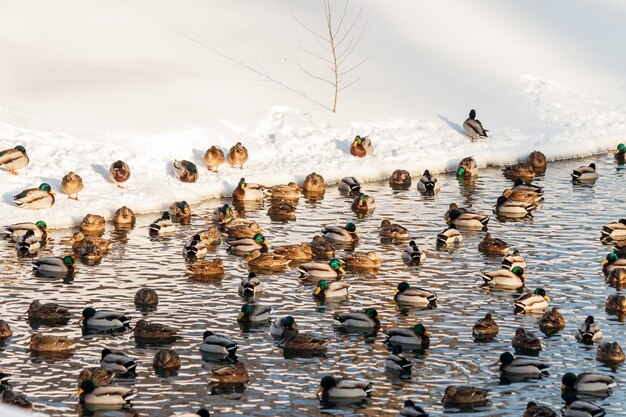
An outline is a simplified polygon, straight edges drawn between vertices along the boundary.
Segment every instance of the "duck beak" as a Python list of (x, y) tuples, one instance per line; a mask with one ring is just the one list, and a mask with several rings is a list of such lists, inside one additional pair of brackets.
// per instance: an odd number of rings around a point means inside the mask
[(339, 270), (342, 274), (345, 274), (346, 272), (344, 268), (342, 267), (340, 267)]
[(561, 390), (563, 393), (566, 389), (566, 387), (563, 383), (561, 386)]
[(614, 154), (618, 154), (619, 152), (619, 150), (614, 150)]
[(551, 302), (551, 298), (550, 297), (546, 295), (544, 298), (545, 300), (549, 302), (550, 300)]
[(527, 279), (527, 277), (525, 273), (524, 275), (523, 273), (522, 278)]
[(238, 316), (238, 319), (240, 319), (244, 317), (244, 313), (242, 312), (240, 312)]
[(320, 387), (316, 393), (317, 394), (315, 395), (319, 397), (321, 393), (322, 395), (323, 391), (323, 387), (321, 385)]
[(400, 290), (395, 289), (397, 290), (394, 290), (393, 294), (395, 295), (400, 292), (398, 291)]
[(314, 295), (318, 295), (320, 293), (321, 289), (320, 287), (317, 287), (314, 292)]
[(184, 210), (184, 214), (189, 214), (189, 208), (186, 207)]
[(83, 393), (83, 389), (81, 387), (73, 396), (74, 398), (79, 397), (81, 397), (79, 396)]
[(293, 330), (298, 330), (297, 324), (294, 323), (291, 327)]
[(608, 262), (609, 261), (605, 259), (600, 263), (603, 265), (607, 264)]
[(52, 195), (53, 195), (57, 194), (55, 192), (51, 190), (49, 193)]

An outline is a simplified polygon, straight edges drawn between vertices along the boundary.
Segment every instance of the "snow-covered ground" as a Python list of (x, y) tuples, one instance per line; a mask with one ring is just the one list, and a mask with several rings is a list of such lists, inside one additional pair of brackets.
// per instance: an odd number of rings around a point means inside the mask
[[(305, 75), (297, 64), (319, 71), (312, 54), (325, 53), (296, 19), (321, 32), (324, 28), (322, 2), (277, 0), (266, 2), (233, 1), (225, 2), (189, 1), (174, 5), (164, 0), (128, 0), (105, 3), (93, 0), (63, 0), (57, 2), (7, 1), (0, 16), (0, 48), (4, 53), (0, 71), (0, 150), (22, 144), (27, 148), (32, 163), (16, 177), (0, 173), (0, 224), (43, 219), (52, 227), (72, 226), (87, 213), (109, 216), (123, 204), (138, 212), (162, 211), (173, 201), (184, 199), (191, 203), (229, 194), (240, 178), (269, 185), (303, 179), (309, 172), (320, 172), (330, 184), (349, 174), (364, 180), (382, 179), (399, 167), (417, 175), (427, 168), (435, 172), (453, 169), (460, 158), (473, 154), (481, 166), (514, 162), (537, 148), (553, 160), (602, 153), (624, 141), (626, 97), (623, 83), (626, 60), (619, 40), (626, 37), (626, 5), (619, 1), (531, 1), (514, 4), (505, 0), (416, 2), (408, 0), (392, 2), (351, 1), (347, 20), (363, 8), (358, 27), (365, 25), (360, 43), (350, 58), (354, 64), (369, 58), (346, 77), (360, 81), (340, 94), (336, 115), (294, 91), (331, 106), (332, 91), (325, 84)], [(171, 175), (172, 159), (190, 159), (202, 167), (202, 153), (213, 144), (226, 150), (239, 140), (249, 149), (251, 158), (244, 170), (223, 167), (217, 175), (202, 168), (197, 184), (182, 184)], [(72, 169), (83, 177), (85, 188), (78, 203), (59, 194), (53, 208), (36, 212), (14, 206), (11, 196), (46, 181), (59, 192), (61, 177)], [(491, 134), (489, 139), (470, 144), (460, 127), (472, 107)], [(133, 176), (122, 191), (107, 180), (108, 166), (119, 158), (129, 163)], [(369, 135), (376, 149), (374, 157), (358, 160), (347, 153), (354, 135)], [(338, 18), (343, 3), (333, 0)]]

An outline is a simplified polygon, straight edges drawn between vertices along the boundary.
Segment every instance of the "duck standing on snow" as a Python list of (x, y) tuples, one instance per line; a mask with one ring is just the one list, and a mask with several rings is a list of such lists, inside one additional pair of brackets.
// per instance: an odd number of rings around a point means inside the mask
[(211, 146), (205, 153), (203, 157), (204, 161), (207, 165), (208, 170), (212, 172), (218, 172), (219, 166), (225, 163), (224, 152), (215, 146)]
[[(68, 195), (68, 199), (72, 199), (78, 202), (78, 193), (83, 190), (83, 182), (81, 177), (72, 171), (71, 171), (62, 178), (61, 189)], [(72, 198), (72, 194), (76, 194), (76, 196)]]
[(42, 183), (38, 188), (27, 189), (12, 198), (18, 207), (35, 210), (48, 208), (55, 204), (55, 200), (54, 193), (51, 189), (50, 185), (46, 183)]
[(177, 161), (179, 160), (174, 160), (173, 165), (173, 173), (176, 178), (182, 182), (189, 183), (195, 183), (198, 178), (198, 173), (197, 166), (192, 162), (185, 160)]
[(436, 193), (440, 190), (441, 186), (436, 177), (429, 172), (429, 170), (425, 170), (423, 175), (417, 185), (418, 191), (424, 194), (428, 193), (432, 193), (432, 194)]
[(582, 166), (576, 169), (574, 169), (571, 175), (574, 182), (592, 182), (596, 180), (599, 176), (596, 170), (596, 166), (593, 162), (588, 166)]
[(131, 172), (128, 164), (120, 160), (118, 160), (111, 165), (109, 171), (109, 178), (116, 184), (118, 188), (125, 188), (119, 184), (126, 182), (130, 178)]
[(357, 135), (354, 140), (350, 149), (350, 153), (354, 156), (361, 158), (367, 156), (372, 155), (374, 150), (372, 143), (368, 137), (362, 137)]
[(473, 108), (469, 113), (469, 117), (464, 121), (463, 126), (464, 131), (466, 132), (471, 142), (476, 142), (480, 138), (487, 137), (488, 130), (484, 129), (481, 122), (476, 119), (476, 112)]
[(17, 170), (26, 167), (29, 163), (29, 158), (24, 147), (19, 145), (14, 148), (4, 150), (0, 152), (0, 168), (4, 169), (8, 172), (14, 175), (18, 175)]
[(243, 146), (241, 142), (237, 142), (233, 147), (231, 147), (228, 153), (227, 158), (228, 163), (233, 167), (238, 167), (243, 170), (243, 165), (249, 160), (248, 152), (245, 146)]

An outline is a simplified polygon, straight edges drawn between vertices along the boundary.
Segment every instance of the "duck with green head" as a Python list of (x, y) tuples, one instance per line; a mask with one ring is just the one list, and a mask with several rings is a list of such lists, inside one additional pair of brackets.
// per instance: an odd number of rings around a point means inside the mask
[(384, 331), (387, 338), (386, 342), (393, 345), (396, 344), (405, 345), (421, 349), (427, 349), (430, 345), (430, 336), (423, 324), (419, 323), (410, 328), (392, 329), (388, 329)]
[(261, 323), (269, 321), (270, 317), (271, 307), (269, 306), (255, 304), (253, 305), (245, 303), (242, 307), (237, 320), (243, 323)]
[(251, 253), (256, 250), (261, 250), (268, 247), (266, 246), (270, 243), (262, 234), (258, 233), (252, 238), (247, 238), (232, 240), (228, 241), (229, 250), (237, 254), (247, 254)]
[(514, 266), (511, 270), (505, 269), (501, 269), (484, 273), (480, 276), (485, 282), (485, 284), (494, 287), (499, 287), (513, 289), (521, 288), (525, 286), (525, 282), (526, 276), (523, 269), (519, 266)]
[(517, 311), (529, 312), (530, 311), (545, 310), (549, 306), (548, 302), (552, 300), (547, 296), (545, 290), (542, 288), (537, 288), (531, 293), (524, 294), (516, 299), (514, 303), (515, 309)]
[(24, 147), (21, 144), (13, 148), (0, 151), (0, 168), (5, 170), (11, 174), (18, 175), (17, 170), (26, 167), (29, 163), (29, 158)]
[(618, 255), (612, 252), (608, 254), (602, 262), (604, 275), (607, 276), (615, 269), (626, 268), (626, 259), (620, 259)]
[(233, 192), (232, 195), (233, 200), (238, 201), (251, 201), (262, 200), (265, 195), (265, 187), (259, 184), (246, 182), (245, 178), (241, 178), (237, 186)]
[(327, 375), (322, 378), (317, 395), (322, 401), (326, 401), (335, 399), (350, 400), (350, 399), (359, 400), (369, 397), (373, 389), (372, 384), (366, 381), (361, 381), (341, 378), (337, 378)]
[(348, 296), (349, 284), (344, 281), (335, 281), (329, 282), (322, 279), (317, 283), (317, 287), (313, 292), (313, 296), (318, 299), (336, 299), (345, 298)]
[(308, 262), (299, 266), (298, 269), (303, 276), (308, 279), (317, 280), (325, 279), (328, 280), (338, 280), (345, 272), (341, 260), (334, 258), (327, 262)]
[(427, 290), (417, 287), (413, 287), (408, 282), (404, 281), (398, 284), (397, 288), (394, 292), (394, 299), (398, 304), (403, 305), (429, 306), (434, 304), (438, 298), (436, 294)]
[(370, 196), (363, 193), (360, 193), (353, 201), (351, 206), (352, 210), (358, 214), (371, 213), (376, 209), (376, 203), (374, 198)]
[(338, 326), (345, 328), (366, 329), (378, 330), (381, 326), (377, 310), (374, 308), (367, 308), (362, 312), (357, 312), (335, 313), (333, 316), (334, 323)]
[(26, 189), (19, 194), (14, 196), (13, 199), (16, 205), (21, 208), (37, 210), (51, 207), (55, 202), (54, 192), (52, 190), (49, 184), (43, 183), (37, 188)]
[(469, 177), (474, 177), (478, 175), (478, 170), (476, 162), (472, 156), (464, 158), (460, 161), (456, 171), (456, 176), (460, 178)]
[(343, 226), (327, 225), (323, 225), (321, 233), (325, 239), (331, 242), (340, 243), (355, 243), (359, 241), (359, 236), (355, 224), (350, 222)]
[(55, 276), (72, 274), (76, 272), (77, 268), (74, 259), (68, 255), (63, 257), (40, 257), (33, 261), (32, 265), (34, 271), (38, 274), (45, 276)]
[(174, 176), (182, 182), (191, 183), (195, 183), (198, 178), (198, 173), (197, 166), (193, 163), (189, 161), (185, 160), (177, 161), (179, 160), (174, 160), (173, 165), (173, 170)]
[(79, 398), (80, 402), (86, 405), (108, 406), (111, 407), (120, 408), (137, 395), (136, 392), (126, 387), (108, 385), (100, 387), (91, 379), (86, 379), (80, 383), (80, 387), (75, 396)]
[(614, 378), (611, 376), (602, 374), (587, 372), (581, 373), (577, 375), (571, 372), (568, 372), (562, 376), (562, 394), (564, 395), (580, 393), (596, 393), (600, 395), (609, 392), (614, 385)]
[(189, 219), (191, 216), (191, 210), (189, 205), (185, 200), (172, 203), (169, 207), (170, 216), (180, 219)]
[(350, 148), (350, 153), (354, 156), (361, 158), (366, 157), (364, 156), (372, 155), (374, 150), (372, 143), (368, 137), (362, 137), (358, 135), (354, 139), (351, 147)]
[(21, 237), (29, 230), (33, 231), (34, 235), (40, 240), (44, 240), (47, 239), (47, 231), (48, 233), (47, 224), (43, 221), (37, 221), (36, 223), (26, 222), (13, 224), (9, 226), (5, 226), (3, 232), (5, 237), (7, 237), (14, 241), (16, 241)]
[(623, 163), (625, 159), (626, 155), (626, 146), (622, 143), (620, 143), (614, 152), (615, 158), (618, 162)]

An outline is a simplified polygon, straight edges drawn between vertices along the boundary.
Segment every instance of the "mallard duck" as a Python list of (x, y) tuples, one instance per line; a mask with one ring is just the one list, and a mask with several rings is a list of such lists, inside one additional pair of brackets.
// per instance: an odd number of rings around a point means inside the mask
[(608, 296), (605, 305), (605, 310), (609, 312), (613, 312), (621, 314), (626, 313), (626, 296), (617, 294)]
[(412, 347), (418, 347), (422, 349), (427, 349), (430, 345), (430, 335), (423, 324), (419, 323), (410, 328), (394, 329), (388, 329), (383, 332), (387, 338), (386, 342), (395, 345), (395, 344), (408, 345)]
[(81, 403), (88, 405), (92, 405), (121, 406), (125, 404), (136, 396), (136, 392), (126, 387), (107, 385), (109, 386), (99, 386), (91, 379), (86, 379), (81, 383), (80, 388), (76, 394), (79, 398)]
[(538, 151), (534, 151), (529, 154), (527, 158), (526, 163), (531, 166), (536, 173), (541, 173), (546, 171), (547, 165), (547, 158), (542, 152)]
[(37, 188), (26, 189), (19, 194), (14, 196), (13, 199), (17, 206), (26, 209), (31, 209), (36, 210), (49, 208), (54, 205), (55, 201), (54, 193), (51, 189), (50, 185), (46, 183), (43, 183)]
[(571, 395), (566, 398), (566, 404), (563, 409), (563, 417), (601, 417), (605, 416), (605, 410), (593, 402), (580, 400), (575, 396), (575, 395)]
[(412, 183), (412, 179), (410, 174), (408, 171), (399, 169), (394, 171), (389, 179), (389, 184), (392, 189), (403, 190), (409, 189)]
[(411, 400), (405, 400), (403, 408), (399, 411), (396, 417), (429, 417), (429, 414), (421, 407), (417, 405)]
[(350, 222), (344, 226), (324, 225), (323, 224), (321, 233), (325, 239), (331, 242), (344, 243), (354, 243), (358, 242), (359, 238), (358, 233), (354, 224)]
[(159, 300), (157, 292), (151, 288), (140, 288), (136, 293), (134, 297), (134, 304), (137, 306), (145, 307), (158, 305)]
[(626, 145), (622, 144), (624, 143), (619, 143), (621, 144), (618, 144), (615, 151), (614, 150), (615, 159), (619, 160), (617, 161), (622, 161), (625, 159), (626, 153)]
[(470, 212), (467, 209), (459, 207), (456, 203), (450, 203), (449, 206), (448, 210), (444, 213), (443, 217), (446, 222), (446, 223), (450, 222), (450, 213), (451, 213), (456, 210), (460, 212), (461, 213), (466, 213)]
[(178, 338), (178, 331), (171, 327), (158, 323), (151, 322), (141, 319), (136, 324), (134, 331), (134, 338), (139, 339), (162, 341), (169, 341)]
[(349, 195), (358, 195), (361, 190), (361, 184), (359, 180), (355, 177), (343, 177), (338, 184), (338, 188), (341, 193)]
[(489, 398), (489, 391), (485, 389), (471, 386), (449, 386), (445, 389), (442, 401), (444, 405), (474, 404), (483, 403), (487, 402)]
[(12, 332), (10, 327), (6, 321), (0, 319), (0, 339), (5, 339), (12, 336)]
[(184, 201), (178, 201), (170, 204), (169, 209), (170, 216), (174, 218), (181, 219), (187, 219), (191, 218), (191, 209), (188, 203)]
[(230, 364), (219, 367), (212, 370), (212, 374), (209, 378), (210, 382), (221, 384), (241, 384), (249, 382), (249, 376), (245, 367), (243, 363), (239, 362), (233, 365)]
[(486, 233), (484, 239), (479, 243), (478, 248), (479, 251), (488, 254), (500, 255), (504, 255), (508, 254), (510, 250), (508, 244), (500, 239), (493, 237), (490, 233)]
[(36, 252), (45, 246), (47, 240), (41, 240), (37, 239), (37, 238), (32, 230), (28, 230), (24, 235), (19, 238), (15, 245), (17, 250), (18, 254), (22, 255), (26, 255), (31, 254)]
[(493, 320), (491, 313), (486, 313), (484, 318), (477, 320), (473, 327), (472, 332), (474, 338), (479, 340), (486, 339), (490, 339), (496, 336), (499, 331), (499, 327), (495, 320)]
[(582, 182), (589, 181), (589, 182), (594, 181), (599, 177), (596, 171), (596, 166), (593, 162), (588, 166), (582, 166), (576, 169), (574, 169), (571, 175), (574, 182), (578, 181)]
[(241, 142), (237, 142), (233, 147), (231, 147), (228, 153), (227, 158), (228, 163), (233, 167), (238, 167), (243, 170), (243, 165), (247, 162), (249, 157), (248, 152), (245, 146), (243, 146)]
[(267, 212), (268, 216), (273, 219), (288, 220), (296, 220), (296, 207), (284, 201), (274, 201), (271, 205)]
[(521, 192), (526, 192), (530, 194), (533, 194), (541, 196), (544, 194), (543, 188), (539, 186), (530, 183), (526, 183), (521, 179), (517, 178), (519, 179), (515, 179), (513, 188), (509, 189), (514, 193)]
[(405, 263), (409, 265), (421, 265), (425, 261), (426, 257), (426, 253), (420, 250), (415, 241), (410, 241), (408, 246), (405, 249), (402, 254), (402, 258)]
[(274, 251), (275, 253), (283, 256), (287, 259), (298, 262), (310, 262), (313, 258), (313, 252), (311, 246), (307, 243), (300, 243), (302, 244), (297, 244), (274, 247)]
[(103, 330), (108, 330), (119, 329), (130, 325), (131, 318), (124, 312), (120, 312), (108, 310), (98, 311), (92, 307), (88, 307), (83, 309), (81, 322), (86, 329)]
[(224, 152), (215, 146), (211, 146), (205, 153), (203, 159), (207, 166), (208, 170), (214, 172), (218, 172), (219, 166), (225, 163)]
[(113, 219), (113, 223), (119, 226), (133, 226), (136, 220), (134, 212), (130, 208), (123, 206), (117, 210), (114, 214)]
[(276, 200), (298, 200), (300, 197), (301, 189), (295, 182), (291, 182), (287, 184), (276, 185), (269, 187), (267, 190), (271, 199)]
[(68, 338), (63, 336), (57, 336), (37, 334), (32, 334), (29, 344), (30, 351), (38, 353), (49, 352), (70, 352), (76, 347), (75, 342)]
[(317, 287), (313, 292), (313, 296), (318, 299), (330, 299), (347, 298), (350, 285), (344, 281), (337, 281), (329, 282), (323, 279), (317, 283)]
[(101, 261), (104, 254), (100, 247), (92, 241), (92, 239), (87, 237), (81, 242), (82, 244), (78, 255), (82, 261), (90, 265), (93, 265)]
[(376, 203), (374, 198), (363, 193), (361, 193), (352, 201), (351, 207), (354, 212), (362, 214), (367, 213), (372, 213), (376, 207)]
[(6, 387), (2, 394), (2, 403), (7, 404), (11, 406), (18, 407), (27, 410), (32, 411), (32, 403), (27, 399), (25, 395), (14, 392), (10, 387)]
[(77, 232), (71, 237), (73, 238), (63, 241), (69, 245), (71, 242), (73, 252), (80, 255), (86, 247), (90, 245), (95, 246), (103, 253), (107, 251), (110, 245), (110, 241), (102, 238), (92, 237), (87, 237), (81, 232)]
[(476, 177), (478, 174), (478, 168), (475, 160), (471, 156), (462, 159), (459, 163), (458, 167), (456, 171), (456, 177)]
[(243, 223), (239, 223), (237, 219), (225, 225), (224, 230), (227, 235), (229, 239), (237, 239), (254, 238), (255, 235), (264, 233), (258, 223), (252, 221)]
[(364, 272), (378, 270), (382, 264), (382, 260), (375, 252), (371, 251), (366, 253), (353, 252), (347, 255), (342, 258), (346, 270), (354, 271), (359, 272)]
[(516, 187), (504, 190), (502, 194), (505, 197), (509, 200), (521, 202), (525, 203), (529, 203), (540, 204), (543, 200), (543, 196), (535, 191), (531, 191), (522, 189), (517, 186)]
[(615, 287), (619, 289), (625, 285), (626, 285), (626, 268), (618, 268), (612, 270), (607, 277), (607, 281), (610, 285)]
[(287, 268), (291, 261), (283, 256), (276, 253), (269, 253), (266, 245), (260, 250), (255, 250), (250, 253), (246, 260), (249, 270), (268, 271), (281, 271)]
[(128, 164), (120, 160), (119, 160), (111, 164), (109, 171), (109, 177), (111, 181), (115, 183), (118, 188), (125, 188), (119, 184), (126, 182), (130, 178), (131, 172)]
[(335, 399), (349, 399), (354, 398), (359, 399), (369, 397), (374, 388), (370, 382), (341, 378), (336, 378), (327, 374), (321, 380), (319, 389), (317, 392), (317, 396), (324, 401)]
[(233, 207), (228, 204), (224, 204), (223, 206), (218, 207), (213, 211), (211, 219), (214, 223), (223, 224), (227, 224), (238, 217), (237, 212), (234, 207)]
[(249, 201), (262, 200), (265, 195), (264, 191), (265, 189), (262, 185), (253, 183), (246, 183), (245, 178), (241, 178), (237, 186), (233, 192), (232, 195), (233, 200), (238, 201)]
[(109, 385), (112, 381), (112, 379), (115, 374), (115, 372), (110, 369), (105, 368), (101, 367), (91, 367), (82, 370), (79, 374), (78, 379), (78, 387), (85, 379), (92, 379), (98, 386)]
[(32, 266), (34, 271), (39, 274), (45, 276), (52, 276), (72, 274), (77, 270), (74, 259), (70, 255), (62, 257), (50, 256), (52, 257), (40, 257), (33, 261)]
[(220, 276), (224, 274), (224, 266), (223, 262), (219, 257), (211, 261), (202, 261), (196, 262), (188, 266), (188, 272), (193, 276), (207, 277), (211, 277)]
[(463, 242), (463, 237), (459, 231), (454, 227), (449, 227), (437, 235), (437, 244), (444, 246), (457, 244)]
[(476, 230), (481, 230), (486, 227), (488, 223), (490, 218), (489, 216), (472, 213), (466, 211), (462, 211), (456, 207), (456, 209), (451, 207), (448, 212), (448, 219), (446, 220), (449, 225), (455, 228), (469, 229)]
[(538, 360), (527, 358), (515, 358), (514, 355), (509, 352), (505, 352), (500, 355), (499, 361), (501, 364), (499, 370), (504, 373), (508, 374), (523, 375), (538, 377), (546, 373), (549, 367), (550, 366)]
[(101, 356), (100, 365), (102, 368), (109, 369), (118, 374), (134, 373), (137, 366), (136, 360), (123, 352), (119, 351), (112, 351), (105, 347), (101, 352)]
[(335, 280), (340, 279), (345, 272), (341, 261), (337, 258), (333, 258), (328, 263), (324, 262), (308, 262), (299, 266), (298, 269), (302, 275), (309, 279), (317, 280), (322, 279), (327, 279)]
[(396, 240), (398, 241), (403, 240), (407, 240), (409, 237), (409, 231), (401, 225), (393, 223), (388, 219), (384, 219), (378, 229), (381, 237)]
[(425, 170), (420, 180), (417, 184), (417, 188), (419, 192), (424, 193), (436, 193), (441, 189), (441, 185), (438, 181), (437, 177), (431, 174), (429, 170)]
[(207, 330), (203, 333), (202, 342), (199, 348), (202, 353), (227, 356), (234, 356), (238, 348), (238, 344), (227, 336), (219, 335)]
[(607, 342), (598, 344), (596, 352), (596, 360), (603, 362), (623, 362), (625, 359), (625, 355), (620, 345), (616, 342), (611, 343)]
[(302, 188), (305, 193), (325, 193), (325, 182), (324, 177), (314, 172), (306, 176), (303, 183)]
[(552, 333), (558, 330), (565, 328), (565, 320), (557, 307), (553, 307), (551, 311), (546, 311), (539, 321), (539, 329), (545, 333)]
[[(71, 171), (62, 178), (61, 186), (62, 190), (68, 195), (68, 199), (72, 199), (78, 201), (78, 193), (83, 190), (83, 182), (81, 177), (72, 171)], [(76, 196), (72, 198), (72, 194), (76, 194)]]
[(197, 167), (194, 163), (187, 160), (174, 160), (172, 165), (173, 169), (173, 173), (176, 178), (182, 182), (189, 183), (195, 183), (198, 178), (198, 172)]
[(468, 136), (471, 142), (476, 142), (480, 138), (487, 137), (488, 130), (484, 129), (481, 122), (476, 119), (476, 112), (473, 108), (469, 113), (469, 117), (465, 120), (463, 124), (463, 128), (465, 132)]
[(154, 235), (162, 235), (174, 232), (176, 227), (172, 221), (169, 212), (164, 211), (161, 217), (153, 221), (149, 226), (149, 234)]
[(562, 392), (566, 395), (574, 393), (581, 393), (585, 392), (589, 393), (606, 392), (610, 391), (614, 384), (614, 378), (611, 376), (602, 374), (587, 372), (581, 373), (577, 375), (573, 373), (569, 372), (562, 376)]
[(546, 309), (548, 307), (548, 303), (550, 299), (546, 294), (544, 288), (537, 288), (531, 293), (524, 294), (517, 298), (514, 303), (515, 309), (518, 311), (522, 311), (526, 312)]
[(496, 205), (494, 212), (499, 216), (507, 218), (522, 218), (532, 214), (533, 211), (537, 209), (537, 205), (533, 203), (526, 203), (512, 200), (508, 199), (504, 196), (500, 196), (497, 200)]
[(221, 234), (217, 228), (211, 225), (209, 228), (198, 233), (201, 240), (206, 246), (217, 245), (221, 244)]
[(0, 151), (0, 168), (5, 170), (14, 175), (18, 175), (17, 170), (26, 167), (29, 163), (29, 158), (24, 147), (21, 145), (16, 146), (16, 147)]
[(90, 214), (87, 214), (83, 219), (80, 224), (79, 228), (80, 228), (81, 232), (86, 233), (101, 233), (104, 231), (106, 222), (103, 216)]
[(292, 316), (287, 316), (279, 319), (275, 319), (272, 323), (270, 327), (270, 333), (273, 337), (277, 338), (282, 339), (285, 331), (288, 328), (295, 332), (298, 332), (298, 327), (295, 320)]
[(527, 264), (525, 260), (521, 255), (518, 250), (514, 250), (512, 254), (507, 255), (502, 259), (501, 264), (503, 269), (511, 270), (516, 267), (518, 267), (525, 271)]
[(575, 335), (576, 339), (580, 342), (584, 342), (591, 343), (595, 342), (601, 339), (603, 335), (601, 330), (599, 326), (595, 321), (593, 316), (588, 316), (582, 324), (578, 328)]
[(615, 269), (626, 268), (626, 259), (620, 259), (617, 254), (613, 253), (609, 253), (602, 262), (604, 275), (607, 276)]
[(601, 232), (603, 239), (607, 239), (620, 240), (626, 239), (626, 219), (622, 218), (617, 222), (608, 224), (604, 226)]
[(55, 303), (48, 303), (42, 304), (37, 300), (32, 301), (26, 313), (29, 319), (49, 321), (62, 321), (70, 318), (71, 314), (68, 308)]
[(329, 259), (335, 257), (335, 249), (332, 244), (327, 241), (327, 240), (320, 236), (314, 236), (314, 237), (310, 244), (312, 252), (316, 257), (321, 258)]
[(539, 405), (533, 401), (529, 401), (522, 417), (557, 417), (557, 415), (552, 409), (547, 406)]
[(518, 328), (515, 333), (514, 337), (512, 339), (512, 347), (524, 351), (538, 351), (542, 350), (541, 341), (536, 337), (534, 333), (526, 330), (522, 328)]
[(384, 367), (389, 371), (395, 373), (406, 374), (410, 374), (413, 363), (403, 354), (402, 345), (393, 346), (391, 354), (385, 359), (384, 363)]
[(242, 305), (237, 321), (245, 323), (257, 323), (266, 322), (270, 320), (271, 307), (270, 306), (254, 304), (255, 305), (247, 304)]
[(529, 182), (534, 178), (535, 173), (533, 168), (531, 164), (525, 163), (519, 163), (512, 165), (508, 165), (503, 168), (503, 173), (505, 177), (512, 179), (516, 179), (518, 178), (523, 179)]
[(238, 292), (242, 297), (247, 298), (254, 297), (262, 292), (262, 287), (261, 282), (254, 272), (250, 272), (247, 277), (243, 277), (238, 288)]
[(153, 368), (160, 370), (173, 370), (181, 368), (181, 362), (179, 354), (175, 350), (171, 349), (161, 349), (157, 351), (153, 359)]
[(394, 292), (394, 300), (399, 304), (406, 304), (424, 306), (435, 303), (438, 297), (435, 293), (417, 287), (413, 287), (405, 281), (398, 284), (397, 288)]
[(204, 242), (201, 238), (199, 234), (195, 234), (192, 238), (185, 243), (183, 250), (183, 255), (188, 259), (199, 259), (205, 257), (208, 251), (206, 246)]
[(266, 240), (262, 234), (256, 233), (252, 239), (246, 238), (231, 240), (227, 242), (230, 250), (236, 253), (243, 254), (247, 254), (252, 252), (256, 250), (261, 250), (265, 246), (267, 246), (270, 242)]
[(326, 352), (329, 340), (301, 333), (300, 334), (296, 328), (295, 330), (290, 327), (285, 327), (282, 339), (279, 345), (284, 351), (295, 352), (305, 352), (311, 354), (317, 353), (318, 354)]
[(350, 153), (354, 156), (361, 158), (367, 156), (372, 155), (374, 150), (372, 143), (368, 137), (362, 137), (358, 135), (354, 138), (351, 148), (350, 146)]
[(378, 330), (381, 326), (381, 325), (376, 308), (367, 308), (362, 312), (333, 313), (333, 317), (334, 323), (338, 326), (345, 328), (367, 329)]
[(5, 226), (3, 232), (5, 237), (7, 237), (14, 241), (16, 241), (21, 237), (29, 230), (33, 231), (38, 240), (43, 240), (47, 239), (47, 224), (43, 221), (38, 221), (35, 223), (26, 222), (13, 224), (9, 226)]

